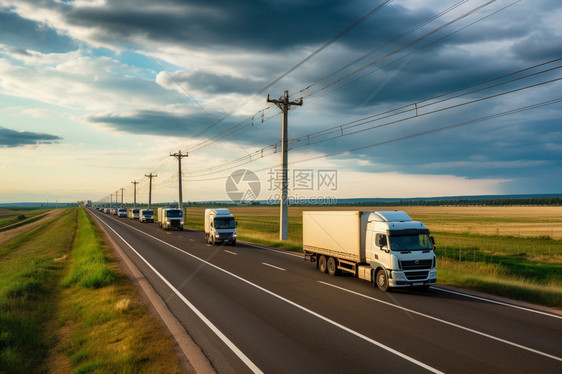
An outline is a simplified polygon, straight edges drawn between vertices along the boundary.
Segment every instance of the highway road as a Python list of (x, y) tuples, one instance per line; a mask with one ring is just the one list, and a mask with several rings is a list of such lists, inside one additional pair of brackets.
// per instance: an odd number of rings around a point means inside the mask
[(144, 224), (90, 210), (100, 221), (100, 225), (122, 248), (164, 300), (171, 311), (188, 332), (218, 373), (408, 373), (417, 372), (472, 373), (562, 373), (562, 316), (464, 295), (435, 287), (426, 292), (407, 290), (382, 293), (367, 282), (348, 276), (331, 277), (316, 270), (314, 265), (298, 254), (240, 243), (235, 246), (212, 246), (205, 243), (204, 233), (197, 231), (166, 231), (159, 229), (157, 223)]

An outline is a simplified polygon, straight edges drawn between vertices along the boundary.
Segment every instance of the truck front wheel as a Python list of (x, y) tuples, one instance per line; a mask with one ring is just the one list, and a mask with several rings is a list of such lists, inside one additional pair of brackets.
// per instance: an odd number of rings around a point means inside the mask
[(327, 262), (326, 257), (322, 255), (323, 256), (320, 256), (318, 263), (318, 267), (321, 273), (326, 273), (327, 271)]
[(334, 257), (330, 257), (327, 262), (327, 270), (329, 275), (331, 276), (335, 276), (337, 273), (337, 267), (336, 260)]
[(388, 278), (385, 270), (383, 269), (379, 269), (376, 274), (376, 279), (375, 277), (376, 284), (379, 290), (384, 292), (388, 290)]

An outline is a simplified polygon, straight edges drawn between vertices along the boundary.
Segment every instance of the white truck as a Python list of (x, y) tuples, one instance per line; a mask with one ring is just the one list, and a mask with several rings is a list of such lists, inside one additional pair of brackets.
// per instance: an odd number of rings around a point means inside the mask
[(405, 211), (303, 211), (303, 247), (305, 258), (317, 264), (317, 268), (323, 273), (335, 275), (341, 271), (350, 273), (359, 278), (371, 282), (382, 291), (386, 291), (389, 287), (413, 287), (428, 288), (437, 282), (436, 263), (433, 238), (423, 223), (412, 220)]
[(141, 209), (139, 215), (139, 222), (145, 222), (143, 223), (150, 222), (154, 222), (154, 218), (153, 211), (150, 209)]
[(158, 207), (158, 221), (160, 228), (167, 230), (171, 228), (175, 228), (179, 230), (183, 230), (184, 224), (184, 220), (183, 213), (182, 209), (176, 208), (166, 208)]
[(116, 213), (117, 216), (121, 218), (126, 218), (127, 216), (127, 209), (125, 208), (117, 208)]
[(205, 234), (206, 242), (214, 245), (217, 243), (228, 242), (233, 245), (236, 245), (237, 236), (236, 223), (233, 216), (228, 209), (205, 209)]
[(128, 211), (128, 218), (131, 219), (139, 219), (140, 208), (129, 208)]

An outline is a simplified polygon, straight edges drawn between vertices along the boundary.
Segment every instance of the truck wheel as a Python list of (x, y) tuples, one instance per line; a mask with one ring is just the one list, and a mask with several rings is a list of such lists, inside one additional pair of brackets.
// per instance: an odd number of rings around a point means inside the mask
[(376, 279), (375, 277), (376, 284), (379, 290), (384, 292), (388, 290), (388, 280), (385, 269), (379, 269), (376, 274)]
[(216, 245), (215, 237), (213, 236), (211, 236), (211, 243), (212, 245)]
[(327, 264), (326, 257), (322, 255), (323, 256), (320, 256), (318, 263), (318, 267), (321, 273), (326, 273), (327, 271)]
[(330, 257), (327, 262), (327, 270), (329, 275), (331, 276), (335, 276), (337, 273), (337, 267), (336, 260), (334, 257)]

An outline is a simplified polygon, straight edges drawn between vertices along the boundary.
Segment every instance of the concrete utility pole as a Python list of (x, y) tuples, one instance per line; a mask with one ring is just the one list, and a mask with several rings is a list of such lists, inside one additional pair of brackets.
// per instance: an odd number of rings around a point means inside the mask
[(282, 113), (282, 175), (281, 190), (280, 213), (280, 240), (288, 240), (288, 157), (288, 111), (291, 105), (302, 106), (303, 102), (302, 98), (296, 101), (289, 102), (289, 96), (288, 91), (284, 91), (284, 96), (276, 100), (270, 100), (268, 93), (267, 102), (273, 103), (281, 109)]
[(130, 183), (134, 184), (134, 203), (133, 208), (136, 208), (136, 185), (140, 182), (136, 181), (133, 181)]
[(179, 150), (178, 153), (172, 154), (169, 155), (176, 158), (177, 158), (179, 167), (178, 169), (179, 189), (179, 193), (178, 208), (182, 210), (183, 213), (182, 192), (182, 174), (181, 163), (181, 159), (185, 157), (188, 157), (188, 153), (184, 154), (181, 153), (181, 150)]
[(123, 194), (124, 188), (120, 188), (121, 192), (121, 207), (123, 207)]
[(116, 200), (115, 203), (117, 209), (118, 201), (118, 190), (117, 189), (115, 196), (116, 196)]
[(112, 206), (113, 200), (112, 202), (113, 193), (112, 195), (111, 193), (110, 198), (110, 202), (109, 207), (111, 210)]
[(144, 175), (149, 178), (149, 196), (148, 209), (151, 209), (151, 200), (152, 182), (152, 178), (157, 177), (157, 175), (153, 175), (151, 172), (149, 175)]

